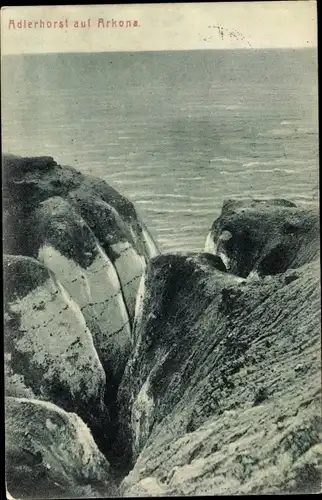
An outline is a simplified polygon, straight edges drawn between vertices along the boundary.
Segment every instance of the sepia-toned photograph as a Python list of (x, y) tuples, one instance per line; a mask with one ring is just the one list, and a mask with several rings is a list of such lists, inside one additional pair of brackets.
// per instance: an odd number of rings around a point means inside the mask
[(316, 1), (232, 2), (5, 7), (1, 9), (1, 90), (3, 221), (5, 485), (7, 500), (88, 499), (94, 498), (290, 494), (321, 493), (322, 436), (321, 397), (321, 352), (317, 23)]

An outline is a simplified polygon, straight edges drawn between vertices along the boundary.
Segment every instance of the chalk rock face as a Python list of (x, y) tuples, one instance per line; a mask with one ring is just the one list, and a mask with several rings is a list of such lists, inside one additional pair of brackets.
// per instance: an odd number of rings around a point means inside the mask
[(39, 233), (37, 239), (40, 244), (38, 255), (38, 260), (42, 262), (53, 272), (80, 307), (89, 328), (93, 336), (94, 344), (107, 375), (113, 378), (120, 378), (130, 351), (131, 343), (131, 327), (126, 307), (123, 298), (122, 290), (116, 269), (84, 220), (68, 202), (59, 197), (53, 197), (41, 203), (34, 216)]
[(42, 399), (53, 402), (67, 410), (76, 412), (93, 428), (108, 423), (108, 415), (103, 402), (106, 380), (104, 371), (94, 346), (91, 333), (86, 324), (81, 310), (61, 284), (45, 266), (30, 257), (4, 255), (4, 337), (6, 375), (5, 386), (7, 395), (12, 396)]
[(319, 220), (317, 211), (298, 207), (292, 202), (276, 199), (278, 200), (260, 201), (253, 200), (248, 202), (228, 200), (224, 203), (220, 217), (214, 222), (208, 235), (205, 246), (205, 251), (220, 256), (229, 272), (246, 278), (251, 272), (256, 272), (260, 275), (274, 274), (283, 272), (290, 268), (296, 268), (317, 258), (319, 250), (319, 240), (317, 236), (319, 232)]
[[(70, 167), (58, 165), (51, 157), (23, 158), (6, 154), (3, 158), (3, 177), (5, 252), (12, 254), (20, 254), (37, 257), (39, 248), (35, 235), (39, 232), (34, 219), (34, 210), (38, 208), (40, 203), (53, 197), (60, 197), (72, 203), (74, 209), (85, 221), (110, 259), (114, 263), (118, 256), (123, 254), (124, 270), (121, 261), (118, 262), (121, 284), (135, 278), (132, 270), (132, 277), (129, 269), (130, 265), (125, 258), (135, 262), (135, 270), (140, 273), (145, 262), (159, 253), (157, 248), (144, 224), (138, 215), (132, 203), (116, 191), (104, 181), (89, 175), (84, 175)], [(133, 311), (134, 300), (128, 289), (126, 295), (131, 296), (129, 309)], [(125, 246), (130, 247), (132, 251), (125, 250)]]
[(135, 466), (122, 483), (121, 490), (124, 496), (142, 496), (285, 493), (304, 491), (314, 492), (320, 490), (321, 436), (320, 393), (320, 327), (319, 260), (314, 261), (299, 268), (272, 276), (244, 279), (225, 272), (221, 261), (207, 254), (191, 255), (165, 255), (154, 258), (149, 264), (138, 299), (134, 349), (126, 368), (119, 391), (120, 422), (119, 445), (125, 447), (129, 456), (128, 470)]
[(88, 428), (76, 414), (66, 412), (52, 403), (36, 400), (30, 400), (22, 398), (8, 397), (5, 403), (6, 481), (7, 491), (15, 498), (89, 498), (115, 496), (116, 490), (110, 471), (110, 467), (107, 461), (98, 449)]
[[(85, 190), (83, 188), (70, 193), (69, 197), (79, 208), (82, 216), (89, 226), (113, 264), (122, 287), (122, 292), (129, 316), (131, 324), (134, 318), (135, 301), (139, 282), (145, 268), (146, 259), (156, 255), (157, 250), (152, 248), (151, 252), (140, 254), (137, 250), (137, 243), (134, 237), (135, 233), (131, 226), (126, 224), (115, 208), (97, 196), (93, 199), (89, 199)], [(142, 223), (142, 235), (147, 238), (147, 250), (149, 247), (148, 233)]]
[(150, 258), (158, 254), (155, 244), (136, 212), (132, 203), (103, 181), (91, 176), (84, 175), (70, 167), (61, 167), (51, 157), (23, 158), (6, 154), (3, 159), (4, 233), (4, 249), (7, 254), (23, 255), (37, 259), (50, 269), (78, 305), (93, 336), (94, 344), (111, 385), (117, 385), (122, 375), (131, 346), (131, 330), (134, 319), (136, 296), (141, 277)]

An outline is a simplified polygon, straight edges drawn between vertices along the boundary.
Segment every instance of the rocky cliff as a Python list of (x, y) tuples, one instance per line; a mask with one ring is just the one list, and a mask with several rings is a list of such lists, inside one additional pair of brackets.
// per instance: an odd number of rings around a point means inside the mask
[[(71, 491), (77, 496), (152, 496), (318, 492), (321, 478), (319, 222), (317, 213), (284, 200), (238, 202), (226, 201), (206, 240), (204, 253), (158, 255), (157, 249), (133, 205), (104, 182), (58, 164), (51, 158), (23, 158), (8, 156), (3, 159), (5, 318), (6, 422), (7, 486), (10, 493), (19, 497), (67, 497)], [(115, 486), (115, 476), (124, 478), (119, 488)]]
[[(239, 276), (228, 273), (218, 255), (165, 255), (154, 258), (149, 265), (141, 286), (140, 311), (135, 327), (135, 345), (119, 389), (120, 422), (119, 441), (127, 450), (129, 475), (122, 482), (122, 493), (126, 496), (204, 495), (221, 494), (269, 494), (319, 491), (321, 478), (320, 339), (320, 303), (317, 214), (298, 208), (286, 202), (278, 201), (269, 203), (247, 203), (236, 212), (227, 212), (227, 204), (213, 227), (217, 228), (217, 241), (225, 230), (231, 233), (223, 242), (232, 240), (232, 246), (222, 250), (216, 242), (210, 249), (217, 251)], [(271, 269), (254, 263), (264, 261), (281, 240), (286, 248), (286, 259), (281, 266), (284, 272), (277, 272), (276, 265)], [(280, 232), (292, 222), (299, 228), (296, 246), (293, 237)], [(248, 236), (247, 244), (238, 248), (238, 233)]]
[[(5, 322), (5, 389), (7, 397), (24, 398), (53, 403), (63, 410), (77, 413), (90, 428), (99, 446), (107, 455), (111, 454), (114, 431), (116, 392), (133, 345), (132, 332), (137, 292), (141, 277), (150, 258), (158, 254), (158, 250), (132, 203), (104, 182), (94, 177), (83, 175), (73, 168), (60, 166), (50, 157), (28, 158), (6, 155), (3, 159), (4, 266)], [(10, 473), (14, 482), (14, 467)], [(56, 495), (49, 487), (48, 494)]]

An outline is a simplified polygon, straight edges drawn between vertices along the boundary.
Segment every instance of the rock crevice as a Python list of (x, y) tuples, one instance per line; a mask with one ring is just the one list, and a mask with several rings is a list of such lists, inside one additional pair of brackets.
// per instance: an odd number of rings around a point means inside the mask
[(242, 201), (228, 200), (207, 236), (204, 253), (161, 255), (131, 202), (103, 181), (57, 164), (51, 157), (23, 158), (10, 155), (3, 157), (5, 324), (6, 458), (7, 487), (11, 495), (21, 498), (59, 497), (129, 496), (157, 496), (318, 492), (321, 478), (319, 223), (317, 213), (286, 200)]

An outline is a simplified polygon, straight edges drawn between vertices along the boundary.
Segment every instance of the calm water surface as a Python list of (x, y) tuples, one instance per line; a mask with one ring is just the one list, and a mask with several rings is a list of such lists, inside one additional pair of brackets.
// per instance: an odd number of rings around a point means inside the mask
[(2, 136), (4, 151), (22, 155), (52, 155), (59, 163), (73, 166), (101, 177), (133, 201), (163, 251), (202, 250), (211, 223), (219, 214), (224, 198), (271, 197), (285, 197), (298, 203), (309, 203), (317, 197), (318, 172), (317, 77), (315, 51), (308, 49), (298, 50), (268, 50), (79, 54), (61, 54), (5, 57), (3, 61), (2, 106), (3, 125)]

